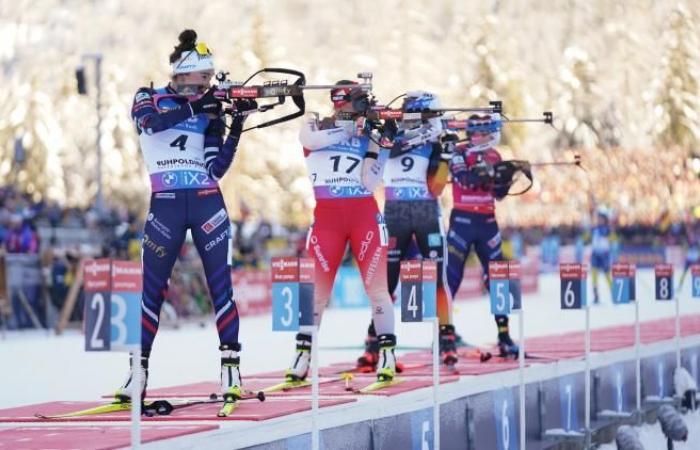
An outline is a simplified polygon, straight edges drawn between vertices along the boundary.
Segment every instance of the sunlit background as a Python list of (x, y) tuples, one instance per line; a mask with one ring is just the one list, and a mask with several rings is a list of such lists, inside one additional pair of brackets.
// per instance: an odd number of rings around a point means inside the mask
[[(168, 56), (181, 30), (191, 26), (212, 49), (218, 69), (229, 71), (232, 79), (243, 79), (261, 67), (288, 67), (304, 71), (309, 83), (326, 83), (355, 76), (358, 71), (373, 71), (376, 97), (385, 102), (410, 88), (435, 91), (447, 106), (475, 106), (499, 98), (510, 116), (539, 116), (544, 109), (554, 111), (556, 129), (541, 125), (508, 125), (504, 131), (504, 155), (534, 161), (570, 160), (579, 152), (586, 170), (563, 168), (535, 170), (535, 187), (525, 196), (506, 199), (498, 210), (502, 223), (513, 225), (571, 224), (586, 221), (593, 202), (612, 207), (620, 223), (654, 222), (665, 215), (680, 219), (700, 203), (700, 104), (700, 50), (697, 21), (700, 3), (650, 0), (612, 1), (402, 1), (398, 0), (338, 2), (324, 0), (169, 2), (117, 1), (3, 1), (0, 12), (0, 83), (0, 175), (4, 183), (42, 199), (69, 206), (90, 207), (97, 192), (95, 82), (92, 60), (80, 57), (98, 51), (102, 56), (101, 140), (105, 202), (109, 207), (126, 209), (140, 217), (146, 209), (149, 187), (130, 113), (133, 95), (141, 85), (165, 85), (169, 76)], [(282, 224), (308, 225), (313, 199), (297, 138), (299, 120), (245, 134), (234, 164), (222, 183), (232, 217), (239, 217), (243, 204), (251, 213)], [(326, 92), (308, 93), (309, 109), (327, 113), (330, 108)], [(75, 67), (85, 65), (89, 96), (77, 94)]]

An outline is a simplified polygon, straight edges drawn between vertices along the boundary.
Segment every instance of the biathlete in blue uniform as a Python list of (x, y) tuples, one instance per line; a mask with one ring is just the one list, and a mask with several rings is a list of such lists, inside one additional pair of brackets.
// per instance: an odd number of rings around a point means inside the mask
[[(235, 115), (228, 134), (224, 140), (226, 126), (220, 101), (214, 96), (215, 88), (209, 86), (215, 71), (212, 56), (205, 43), (196, 43), (197, 34), (191, 30), (184, 30), (179, 37), (179, 43), (170, 57), (172, 80), (167, 86), (160, 88), (142, 88), (137, 91), (133, 103), (132, 116), (136, 126), (144, 159), (150, 176), (152, 194), (143, 236), (142, 259), (143, 266), (141, 392), (144, 397), (148, 375), (148, 362), (159, 325), (160, 310), (165, 298), (172, 269), (189, 229), (202, 261), (215, 312), (221, 352), (221, 387), (224, 397), (235, 400), (241, 396), (241, 379), (239, 369), (239, 315), (233, 296), (231, 277), (231, 239), (230, 222), (218, 182), (231, 165), (242, 130), (244, 115)], [(130, 369), (126, 382), (117, 390), (117, 397), (129, 400), (130, 385), (134, 368)], [(235, 107), (240, 112), (258, 107), (253, 100), (236, 100)]]

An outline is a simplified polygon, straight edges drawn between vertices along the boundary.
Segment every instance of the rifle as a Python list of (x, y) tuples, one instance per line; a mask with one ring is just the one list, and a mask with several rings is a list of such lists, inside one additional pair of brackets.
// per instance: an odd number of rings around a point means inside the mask
[(493, 174), (494, 188), (510, 188), (514, 183), (516, 174), (521, 173), (529, 180), (528, 186), (519, 192), (506, 194), (511, 196), (523, 195), (531, 189), (534, 183), (532, 172), (532, 167), (557, 166), (573, 166), (578, 167), (585, 171), (585, 169), (581, 164), (581, 158), (579, 154), (576, 154), (573, 161), (536, 162), (532, 163), (526, 160), (512, 160), (500, 161), (493, 166)]
[[(433, 118), (440, 117), (447, 113), (462, 113), (466, 112), (495, 114), (496, 113), (502, 113), (502, 101), (490, 101), (488, 107), (459, 107), (437, 108), (428, 108), (421, 110), (410, 109), (410, 110), (391, 108), (388, 106), (373, 106), (366, 114), (367, 118), (371, 120), (385, 119), (393, 119), (399, 121), (425, 121)], [(402, 97), (404, 94), (391, 101), (389, 105), (398, 98)]]
[[(226, 108), (225, 113), (232, 115), (247, 115), (257, 112), (266, 112), (284, 104), (287, 96), (291, 98), (296, 107), (297, 111), (269, 121), (244, 129), (243, 132), (259, 128), (264, 128), (303, 116), (306, 112), (305, 107), (304, 90), (328, 90), (340, 88), (348, 88), (348, 85), (307, 85), (305, 76), (302, 72), (290, 69), (280, 68), (263, 68), (254, 73), (241, 83), (228, 80), (228, 72), (220, 72), (215, 76), (218, 82), (216, 97), (225, 102), (230, 102), (235, 99), (255, 99), (276, 98), (277, 102), (260, 104), (257, 109), (241, 113), (232, 108)], [(252, 79), (263, 73), (290, 75), (297, 78), (291, 82), (287, 79), (283, 79), (268, 81), (260, 85), (247, 85)], [(371, 93), (373, 73), (369, 72), (361, 72), (356, 76), (364, 82), (350, 86), (354, 89), (359, 89)]]

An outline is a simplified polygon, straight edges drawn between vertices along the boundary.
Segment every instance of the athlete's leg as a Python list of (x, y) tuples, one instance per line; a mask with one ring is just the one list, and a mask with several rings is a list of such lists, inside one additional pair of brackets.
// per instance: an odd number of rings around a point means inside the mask
[(452, 302), (446, 287), (446, 275), (444, 258), (446, 254), (446, 243), (440, 210), (437, 201), (426, 201), (421, 207), (414, 210), (414, 223), (417, 243), (424, 258), (436, 261), (437, 269), (437, 289), (436, 293), (437, 311), (440, 326), (439, 335), (439, 343), (440, 357), (444, 364), (453, 365), (458, 362), (457, 347), (457, 335), (452, 319)]
[(379, 351), (379, 360), (377, 364), (377, 378), (381, 381), (393, 379), (396, 371), (396, 360), (394, 351), (396, 346), (395, 323), (393, 304), (387, 289), (387, 254), (388, 234), (382, 216), (379, 212), (374, 199), (370, 198), (358, 203), (356, 212), (350, 219), (351, 225), (351, 248), (359, 266), (364, 286), (372, 304), (372, 317), (378, 337)]
[(142, 355), (146, 357), (150, 355), (153, 342), (159, 326), (160, 311), (164, 300), (172, 270), (185, 238), (186, 230), (185, 216), (186, 198), (185, 191), (179, 192), (160, 192), (152, 195), (150, 208), (145, 225), (142, 246), (143, 283), (142, 306)]
[(220, 342), (221, 360), (220, 378), (222, 395), (226, 398), (237, 399), (242, 395), (241, 389), (240, 360), (239, 326), (240, 320), (237, 307), (233, 297), (233, 290), (231, 277), (232, 233), (230, 222), (223, 198), (218, 189), (189, 190), (189, 224), (194, 243), (201, 258), (214, 310), (216, 324)]
[(238, 346), (239, 340), (239, 316), (237, 306), (234, 300), (231, 273), (232, 240), (230, 223), (223, 198), (218, 190), (209, 189), (190, 192), (190, 223), (193, 240), (202, 261), (215, 315), (217, 329), (221, 345), (229, 345)]
[(437, 201), (427, 200), (429, 201), (417, 202), (413, 212), (413, 221), (417, 243), (423, 258), (435, 261), (437, 266), (437, 312), (440, 324), (445, 325), (452, 324), (452, 310), (451, 299), (448, 295), (446, 287), (446, 279), (444, 255), (446, 254), (446, 243), (440, 210)]
[[(314, 321), (316, 325), (320, 325), (323, 312), (330, 299), (334, 280), (339, 266), (344, 255), (348, 237), (343, 219), (342, 205), (338, 206), (318, 203), (314, 212), (314, 223), (309, 229), (306, 246), (308, 254), (315, 260), (314, 315)], [(302, 380), (306, 378), (309, 369), (312, 340), (312, 327), (302, 326), (296, 337), (295, 355), (291, 364), (287, 370), (285, 376), (288, 381)]]
[[(171, 272), (184, 240), (186, 231), (185, 212), (186, 199), (182, 192), (162, 192), (152, 194), (150, 207), (144, 229), (144, 235), (142, 243), (142, 258), (143, 280), (141, 324), (142, 332), (141, 344), (142, 348), (142, 354), (140, 366), (137, 370), (141, 370), (141, 391), (144, 396), (148, 377), (148, 363), (153, 343), (158, 330), (160, 311), (164, 301)], [(116, 392), (116, 397), (122, 399), (131, 399), (131, 382), (134, 368), (131, 367), (124, 383)]]
[[(387, 254), (388, 286), (388, 291), (394, 301), (400, 273), (400, 263), (405, 257), (411, 241), (413, 233), (410, 223), (410, 211), (412, 202), (400, 201), (386, 201), (385, 206), (385, 220), (389, 237)], [(373, 320), (370, 323), (365, 341), (365, 347), (363, 355), (356, 360), (359, 372), (371, 372), (375, 370), (379, 357), (379, 344)]]
[[(502, 241), (500, 232), (495, 217), (491, 216), (489, 217), (484, 217), (484, 221), (480, 225), (480, 238), (475, 244), (475, 249), (482, 267), (484, 284), (487, 290), (489, 290), (489, 286), (488, 267), (489, 261), (495, 261), (502, 260), (503, 256), (501, 246)], [(509, 333), (509, 319), (507, 315), (495, 315), (495, 320), (497, 325), (499, 346), (501, 349), (501, 355), (508, 354), (517, 353), (517, 349), (513, 343)]]
[(389, 238), (387, 254), (388, 282), (388, 293), (394, 297), (396, 288), (398, 284), (400, 272), (400, 263), (404, 258), (411, 242), (413, 231), (411, 224), (411, 207), (414, 202), (404, 201), (387, 201), (385, 205), (385, 212), (384, 217)]
[[(387, 256), (388, 234), (380, 214), (365, 210), (361, 217), (359, 210), (350, 234), (351, 248), (359, 267), (365, 290), (372, 304), (372, 316), (375, 328), (378, 335), (390, 333), (394, 334), (394, 317), (393, 304), (387, 289)], [(381, 220), (376, 220), (378, 215)]]
[(449, 228), (446, 239), (447, 249), (446, 280), (451, 298), (454, 299), (458, 291), (463, 278), (465, 265), (468, 257), (473, 238), (469, 237), (471, 222), (470, 218), (452, 209), (450, 217)]

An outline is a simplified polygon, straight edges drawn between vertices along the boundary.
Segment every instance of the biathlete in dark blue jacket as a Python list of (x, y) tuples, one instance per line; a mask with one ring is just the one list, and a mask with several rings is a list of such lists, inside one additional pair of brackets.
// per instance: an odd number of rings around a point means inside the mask
[[(214, 74), (213, 57), (205, 44), (196, 42), (197, 34), (191, 30), (184, 30), (179, 37), (179, 43), (170, 57), (172, 80), (165, 88), (140, 88), (134, 98), (132, 116), (136, 126), (144, 159), (150, 176), (152, 195), (143, 235), (142, 261), (143, 265), (141, 392), (145, 395), (148, 372), (148, 363), (172, 269), (189, 229), (202, 261), (215, 313), (221, 353), (221, 387), (224, 397), (235, 400), (241, 396), (241, 379), (239, 369), (239, 315), (233, 296), (231, 277), (231, 238), (230, 221), (218, 183), (232, 163), (243, 125), (244, 115), (235, 115), (228, 134), (224, 140), (226, 127), (220, 102), (209, 83)], [(129, 399), (133, 367), (125, 383), (117, 392), (117, 398)], [(235, 105), (239, 113), (258, 107), (253, 100), (236, 100)]]

